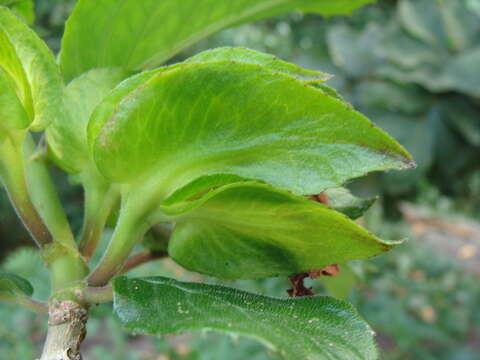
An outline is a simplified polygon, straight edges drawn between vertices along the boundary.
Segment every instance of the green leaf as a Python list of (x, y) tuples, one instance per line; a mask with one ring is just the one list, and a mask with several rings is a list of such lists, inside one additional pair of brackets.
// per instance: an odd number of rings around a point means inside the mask
[(120, 277), (113, 280), (114, 296), (114, 310), (123, 325), (132, 332), (159, 335), (188, 331), (211, 330), (241, 335), (254, 338), (275, 350), (285, 359), (300, 359), (321, 360), (325, 359), (374, 360), (378, 357), (371, 330), (367, 323), (362, 320), (352, 306), (346, 303), (332, 298), (319, 296), (291, 299), (273, 298), (221, 286), (182, 282), (161, 277), (130, 279)]
[(1, 118), (0, 127), (1, 131), (0, 138), (0, 143), (9, 130), (16, 129), (23, 129), (29, 126), (29, 120), (22, 103), (21, 102), (17, 95), (14, 82), (7, 72), (0, 67), (0, 120)]
[(455, 90), (464, 93), (473, 97), (480, 97), (480, 89), (478, 85), (480, 80), (480, 76), (477, 69), (480, 62), (480, 46), (464, 52), (451, 60), (447, 65), (444, 72), (440, 78), (443, 82), (443, 88), (446, 90)]
[(330, 56), (335, 65), (345, 70), (347, 74), (354, 77), (367, 76), (381, 61), (378, 55), (371, 50), (381, 40), (384, 35), (381, 28), (373, 24), (369, 26), (362, 32), (355, 31), (343, 24), (339, 24), (330, 27), (327, 34), (327, 39)]
[(0, 65), (12, 78), (16, 84), (18, 93), (32, 121), (30, 128), (35, 131), (42, 130), (54, 119), (62, 116), (62, 105), (63, 85), (59, 71), (53, 55), (46, 45), (26, 24), (7, 8), (0, 6)]
[(274, 56), (249, 49), (241, 47), (220, 47), (215, 49), (204, 51), (186, 60), (184, 63), (200, 63), (225, 60), (229, 60), (242, 63), (259, 65), (261, 67), (267, 68), (272, 71), (289, 75), (299, 80), (311, 82), (319, 82), (331, 79), (332, 75), (316, 71), (303, 69), (293, 64), (281, 60)]
[(27, 24), (31, 25), (35, 22), (35, 17), (34, 4), (32, 0), (22, 0), (24, 1), (19, 1), (11, 5), (10, 7), (13, 11), (19, 15), (24, 18), (27, 23)]
[(33, 294), (33, 288), (31, 284), (26, 280), (14, 274), (6, 273), (0, 273), (0, 300), (12, 300), (19, 297), (30, 296)]
[(95, 69), (83, 74), (71, 82), (67, 87), (65, 93), (65, 103), (69, 116), (65, 118), (57, 118), (47, 129), (46, 133), (49, 152), (55, 163), (65, 170), (72, 173), (76, 173), (80, 172), (89, 166), (91, 158), (87, 143), (87, 127), (88, 121), (93, 110), (116, 85), (131, 74), (119, 68), (106, 68), (104, 69)]
[(328, 188), (342, 185), (347, 179), (362, 176), (367, 172), (391, 168), (402, 169), (412, 166), (411, 157), (401, 146), (348, 105), (292, 77), (258, 65), (223, 60), (196, 64), (178, 65), (139, 81), (142, 75), (124, 83), (112, 92), (93, 114), (89, 126), (89, 139), (96, 163), (101, 173), (113, 182), (133, 184), (139, 181), (138, 187), (145, 187), (147, 177), (156, 183), (149, 188), (159, 195), (165, 195), (202, 176), (220, 173), (261, 180), (278, 187), (287, 189), (299, 194), (316, 194)]
[(267, 185), (243, 182), (227, 185), (211, 191), (198, 199), (160, 206), (161, 211), (172, 217), (176, 224), (169, 242), (169, 254), (178, 263), (190, 270), (224, 279), (249, 279), (288, 275), (321, 268), (332, 263), (340, 263), (354, 259), (365, 259), (389, 250), (399, 242), (385, 242), (375, 237), (345, 216), (321, 204), (287, 192), (274, 189)]
[(405, 0), (399, 2), (398, 9), (399, 19), (406, 30), (408, 32), (414, 37), (432, 46), (438, 46), (445, 42), (445, 36), (442, 19), (440, 15), (440, 2), (425, 0)]
[(92, 68), (120, 66), (130, 70), (141, 70), (155, 67), (164, 62), (183, 49), (208, 36), (224, 28), (242, 23), (261, 19), (296, 10), (327, 15), (344, 14), (372, 1), (368, 0), (230, 0), (221, 1), (213, 0), (184, 0), (180, 2), (176, 0), (144, 0), (140, 3), (136, 0), (105, 0), (100, 4), (94, 0), (83, 0), (78, 2), (66, 24), (60, 59), (62, 69), (67, 81)]
[(336, 188), (332, 189), (328, 189), (325, 193), (329, 202), (329, 206), (337, 211), (342, 213), (347, 216), (351, 219), (356, 219), (360, 217), (373, 205), (377, 198), (363, 199), (358, 198), (352, 195), (350, 191), (344, 188)]

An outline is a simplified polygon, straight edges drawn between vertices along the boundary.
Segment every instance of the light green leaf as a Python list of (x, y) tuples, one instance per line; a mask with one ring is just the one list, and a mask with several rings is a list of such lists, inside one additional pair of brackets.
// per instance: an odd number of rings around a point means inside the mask
[(275, 350), (285, 359), (322, 360), (326, 359), (375, 360), (378, 356), (370, 327), (359, 316), (352, 306), (346, 303), (332, 298), (319, 296), (291, 299), (272, 298), (221, 286), (182, 282), (161, 277), (134, 279), (120, 277), (113, 280), (114, 296), (114, 309), (122, 324), (131, 332), (159, 335), (188, 331), (211, 330), (241, 335), (254, 338)]
[(29, 126), (29, 120), (22, 103), (20, 99), (19, 99), (15, 90), (15, 84), (13, 80), (6, 71), (5, 71), (0, 66), (0, 120), (0, 127), (1, 131), (0, 136), (0, 143), (9, 130), (16, 129), (23, 129)]
[(148, 82), (139, 82), (136, 88), (127, 81), (112, 92), (94, 113), (89, 123), (89, 140), (99, 171), (113, 182), (132, 184), (140, 180), (139, 187), (145, 186), (147, 177), (156, 183), (150, 186), (153, 192), (167, 194), (202, 176), (221, 173), (261, 180), (278, 187), (288, 189), (299, 194), (316, 194), (328, 188), (340, 186), (348, 179), (364, 175), (366, 172), (391, 168), (402, 169), (412, 166), (411, 156), (391, 138), (346, 104), (294, 78), (257, 65), (224, 60), (199, 64), (184, 64), (146, 78)]
[(6, 273), (0, 273), (0, 300), (7, 300), (11, 301), (19, 297), (31, 296), (33, 293), (33, 288), (31, 284), (26, 280), (14, 274)]
[(372, 0), (227, 0), (220, 2), (216, 0), (162, 0), (105, 0), (100, 3), (95, 0), (80, 0), (76, 5), (66, 25), (60, 58), (62, 70), (68, 81), (91, 68), (120, 66), (130, 70), (141, 70), (155, 67), (164, 62), (183, 49), (208, 36), (224, 28), (242, 23), (261, 19), (296, 10), (327, 15), (346, 14)]
[(350, 191), (344, 188), (336, 188), (332, 189), (328, 189), (325, 193), (329, 202), (329, 206), (337, 211), (342, 213), (347, 216), (351, 219), (356, 219), (360, 217), (373, 205), (377, 198), (364, 199), (358, 198), (352, 195)]
[(72, 173), (78, 173), (85, 169), (88, 165), (91, 158), (88, 150), (87, 141), (87, 127), (88, 121), (93, 110), (116, 85), (131, 74), (119, 68), (105, 68), (103, 69), (95, 69), (83, 74), (71, 82), (67, 87), (65, 93), (65, 105), (68, 112), (68, 117), (55, 119), (47, 129), (46, 133), (49, 152), (51, 156), (58, 165), (65, 170)]
[(13, 11), (19, 15), (24, 18), (27, 23), (27, 24), (31, 25), (35, 22), (35, 17), (34, 4), (32, 0), (24, 0), (13, 3), (10, 7)]
[(169, 242), (169, 254), (178, 263), (190, 270), (225, 279), (249, 279), (287, 275), (320, 268), (333, 263), (340, 263), (354, 259), (365, 259), (389, 250), (398, 243), (380, 240), (343, 215), (319, 203), (272, 188), (268, 185), (242, 182), (224, 186), (209, 192), (198, 199), (160, 206), (162, 212), (172, 217), (176, 224)]
[(267, 68), (272, 71), (289, 75), (299, 80), (311, 82), (319, 82), (328, 80), (333, 76), (328, 74), (317, 71), (303, 69), (293, 64), (281, 60), (274, 56), (249, 49), (241, 47), (220, 47), (215, 49), (202, 52), (186, 60), (185, 63), (199, 63), (228, 60), (249, 64), (253, 64)]
[(0, 61), (0, 65), (16, 82), (19, 96), (32, 120), (30, 128), (35, 131), (42, 130), (54, 119), (62, 116), (61, 109), (63, 86), (58, 67), (53, 55), (46, 45), (27, 25), (8, 9), (0, 6)]
[(24, 0), (0, 0), (0, 5), (5, 6), (6, 6), (17, 3), (22, 1)]

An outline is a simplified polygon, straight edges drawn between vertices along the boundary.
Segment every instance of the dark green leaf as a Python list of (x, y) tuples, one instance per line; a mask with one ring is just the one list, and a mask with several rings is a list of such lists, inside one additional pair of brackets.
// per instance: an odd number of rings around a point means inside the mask
[(186, 201), (160, 207), (163, 214), (172, 215), (176, 225), (169, 241), (169, 255), (187, 269), (225, 279), (250, 279), (294, 274), (336, 263), (340, 263), (354, 259), (365, 259), (389, 250), (398, 243), (380, 240), (343, 215), (323, 205), (303, 197), (295, 196), (287, 192), (276, 190), (266, 185), (242, 182), (224, 186), (211, 191), (197, 200)]
[(358, 315), (351, 305), (332, 298), (319, 296), (293, 299), (271, 298), (221, 286), (179, 282), (175, 280), (160, 277), (128, 280), (125, 276), (113, 280), (114, 294), (114, 309), (123, 325), (132, 332), (159, 335), (188, 331), (211, 330), (246, 336), (257, 339), (276, 351), (285, 359), (321, 360), (326, 359), (373, 360), (377, 359), (377, 351), (370, 328)]
[(138, 70), (155, 67), (167, 60), (184, 48), (226, 27), (264, 18), (295, 10), (331, 15), (348, 13), (371, 0), (255, 0), (199, 0), (142, 0), (140, 4), (137, 0), (104, 0), (100, 3), (95, 0), (83, 0), (78, 2), (66, 24), (65, 34), (62, 41), (61, 66), (65, 77), (69, 80), (92, 68), (119, 66), (132, 70)]

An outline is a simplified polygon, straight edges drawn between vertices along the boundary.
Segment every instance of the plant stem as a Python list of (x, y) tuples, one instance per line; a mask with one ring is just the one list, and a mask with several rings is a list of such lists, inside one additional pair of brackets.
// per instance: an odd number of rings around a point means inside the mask
[(49, 309), (48, 332), (42, 355), (40, 360), (81, 360), (80, 346), (86, 335), (86, 324), (88, 316), (88, 309), (73, 301), (67, 300), (59, 302), (55, 301), (50, 305)]
[(75, 240), (56, 189), (52, 181), (48, 167), (44, 159), (35, 156), (36, 146), (29, 134), (27, 134), (23, 146), (24, 158), (25, 176), (28, 193), (34, 206), (37, 210), (46, 226), (49, 230), (54, 240), (75, 251), (77, 249)]
[(24, 158), (22, 150), (22, 145), (24, 138), (24, 133), (8, 136), (0, 146), (0, 177), (6, 189), (10, 199), (19, 217), (37, 245), (41, 248), (44, 245), (52, 242), (52, 236), (42, 219), (35, 208), (28, 192), (25, 176), (24, 162)]
[(91, 258), (98, 244), (108, 218), (117, 202), (120, 200), (120, 193), (117, 187), (106, 183), (95, 170), (83, 173), (82, 182), (84, 186), (85, 202), (84, 220), (79, 248), (81, 253), (87, 260)]
[(113, 297), (113, 291), (111, 286), (106, 286), (102, 287), (88, 287), (84, 290), (83, 297), (84, 295), (84, 300), (89, 304), (96, 304), (101, 303), (108, 302), (112, 301)]
[(9, 302), (13, 303), (33, 312), (39, 314), (47, 314), (48, 310), (47, 304), (45, 303), (34, 300), (27, 296), (23, 296), (25, 297), (7, 298), (0, 298), (0, 301)]
[(138, 219), (135, 212), (130, 213), (126, 208), (121, 213), (116, 227), (109, 244), (102, 258), (96, 268), (91, 274), (88, 279), (88, 285), (93, 286), (103, 286), (120, 271), (136, 243), (141, 239), (150, 226), (149, 224)]
[(131, 270), (148, 262), (166, 257), (169, 253), (162, 251), (145, 251), (134, 255), (128, 258), (125, 262), (122, 268), (118, 274), (123, 274)]

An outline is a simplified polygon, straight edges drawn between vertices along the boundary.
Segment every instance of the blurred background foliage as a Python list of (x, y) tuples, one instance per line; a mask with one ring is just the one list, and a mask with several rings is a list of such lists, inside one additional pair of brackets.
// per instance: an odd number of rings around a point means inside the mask
[[(415, 157), (419, 167), (415, 171), (374, 174), (349, 184), (359, 195), (382, 195), (382, 201), (376, 204), (362, 221), (371, 230), (389, 239), (410, 238), (409, 242), (390, 253), (366, 262), (343, 265), (339, 276), (309, 283), (318, 292), (348, 298), (377, 331), (377, 339), (382, 350), (382, 359), (480, 360), (480, 314), (476, 310), (480, 301), (480, 111), (480, 0), (380, 0), (348, 17), (323, 18), (293, 14), (225, 30), (176, 56), (171, 62), (179, 61), (207, 48), (225, 45), (244, 46), (271, 53), (307, 68), (322, 70), (336, 76), (328, 82), (359, 110), (401, 142)], [(85, 344), (86, 359), (152, 360), (187, 359), (277, 359), (262, 346), (252, 341), (213, 334), (190, 334), (158, 338), (129, 335), (120, 328), (112, 316), (108, 304), (94, 309), (88, 326), (89, 336)], [(35, 288), (35, 297), (43, 300), (48, 292), (47, 275), (37, 254), (29, 246), (30, 242), (2, 192), (0, 198), (1, 270), (12, 271), (30, 279)], [(45, 331), (45, 319), (9, 305), (0, 304), (0, 359), (34, 359), (42, 344)], [(10, 5), (30, 22), (55, 52), (59, 51), (64, 22), (74, 4), (75, 0), (36, 0), (34, 9), (27, 6), (28, 1), (20, 0)], [(79, 188), (70, 185), (65, 175), (52, 169), (69, 217), (76, 231), (80, 227), (82, 214), (82, 194)], [(155, 274), (193, 280), (215, 281), (185, 271), (166, 259), (138, 269), (136, 275)], [(288, 283), (285, 278), (236, 282), (228, 285), (277, 296), (285, 296)]]

